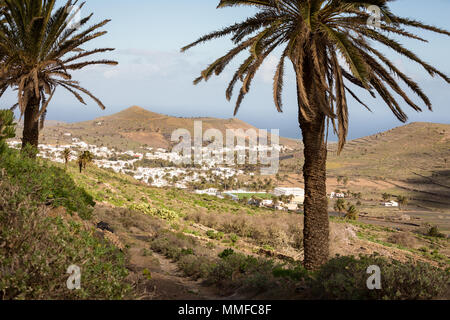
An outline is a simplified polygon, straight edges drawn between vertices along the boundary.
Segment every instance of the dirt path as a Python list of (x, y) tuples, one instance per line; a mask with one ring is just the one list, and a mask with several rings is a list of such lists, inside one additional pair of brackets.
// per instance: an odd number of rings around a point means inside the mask
[(132, 272), (131, 278), (135, 280), (139, 279), (144, 281), (143, 285), (141, 284), (139, 289), (143, 292), (142, 299), (165, 300), (217, 300), (222, 298), (215, 293), (215, 290), (204, 285), (202, 281), (198, 281), (185, 277), (174, 262), (164, 256), (149, 249), (149, 243), (145, 239), (146, 235), (127, 234), (128, 238), (132, 238), (131, 245), (129, 250), (130, 258), (130, 263), (129, 267)]

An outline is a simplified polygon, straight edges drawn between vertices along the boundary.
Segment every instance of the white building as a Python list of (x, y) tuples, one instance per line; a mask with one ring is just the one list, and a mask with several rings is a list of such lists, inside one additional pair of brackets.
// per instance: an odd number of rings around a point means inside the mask
[(216, 188), (209, 188), (211, 189), (201, 190), (196, 190), (195, 193), (198, 194), (204, 194), (213, 196), (217, 195), (218, 191)]
[(305, 193), (304, 189), (300, 188), (288, 188), (278, 187), (274, 189), (274, 195), (279, 196), (283, 196), (281, 195), (288, 196), (292, 196), (294, 197), (292, 201), (292, 203), (300, 204), (304, 203)]
[(395, 201), (392, 200), (383, 204), (385, 205), (383, 206), (388, 207), (399, 207), (399, 203)]
[(330, 199), (337, 198), (343, 198), (341, 199), (345, 198), (345, 194), (344, 193), (340, 193), (332, 192), (330, 195)]

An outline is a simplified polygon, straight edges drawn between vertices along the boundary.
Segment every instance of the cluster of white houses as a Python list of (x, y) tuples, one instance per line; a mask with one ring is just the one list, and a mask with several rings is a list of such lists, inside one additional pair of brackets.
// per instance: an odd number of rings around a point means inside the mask
[[(146, 151), (143, 153), (133, 151), (119, 152), (113, 149), (88, 144), (76, 138), (72, 138), (72, 143), (67, 145), (61, 145), (57, 146), (40, 144), (38, 156), (59, 163), (64, 163), (63, 152), (67, 148), (73, 151), (70, 157), (70, 161), (76, 160), (77, 156), (76, 151), (87, 150), (91, 152), (95, 157), (94, 164), (101, 168), (108, 168), (118, 173), (123, 173), (131, 175), (136, 179), (156, 187), (163, 187), (172, 186), (183, 189), (187, 189), (187, 185), (209, 178), (211, 174), (224, 179), (235, 177), (244, 174), (243, 170), (239, 170), (232, 167), (218, 166), (211, 162), (202, 163), (200, 167), (194, 168), (166, 167), (151, 168), (138, 165), (137, 167), (136, 162), (145, 159), (153, 160), (158, 159), (174, 162), (182, 158), (179, 154), (162, 149), (142, 148)], [(278, 187), (273, 190), (272, 194), (277, 197), (284, 196), (291, 199), (289, 203), (275, 202), (269, 199), (260, 200), (256, 202), (250, 198), (249, 201), (253, 204), (261, 206), (274, 208), (278, 210), (289, 210), (296, 211), (299, 206), (303, 204), (305, 197), (305, 191), (301, 188), (290, 188)], [(239, 198), (238, 194), (249, 193), (256, 195), (259, 193), (264, 194), (267, 192), (256, 192), (245, 190), (230, 190), (219, 192), (218, 189), (212, 188), (205, 190), (196, 190), (195, 192), (199, 194), (206, 194), (216, 196), (222, 198), (227, 197), (237, 201)], [(399, 207), (398, 201), (390, 201), (382, 204), (386, 207)], [(345, 193), (340, 193), (332, 192), (329, 198), (345, 198)], [(20, 148), (22, 142), (16, 141), (9, 141), (8, 144), (13, 148)], [(120, 158), (127, 155), (126, 160), (112, 159), (115, 158)]]
[[(275, 202), (271, 199), (266, 199), (256, 200), (253, 198), (247, 200), (249, 204), (255, 205), (263, 207), (273, 208), (277, 210), (282, 210), (297, 211), (300, 205), (304, 203), (305, 194), (304, 189), (300, 188), (294, 188), (276, 187), (272, 193), (273, 196), (278, 197), (285, 196), (290, 198), (289, 203), (285, 203), (281, 201), (277, 201)], [(214, 188), (209, 188), (211, 189), (199, 190), (194, 191), (198, 194), (205, 194), (218, 197), (223, 198), (227, 197), (235, 201), (239, 201), (239, 194), (251, 194), (257, 197), (259, 193), (266, 195), (266, 192), (251, 192), (247, 190), (229, 190), (220, 192), (218, 189)]]
[[(77, 159), (77, 151), (86, 150), (91, 152), (96, 159), (93, 161), (95, 165), (101, 168), (110, 169), (118, 173), (123, 173), (131, 175), (136, 179), (157, 187), (173, 186), (184, 189), (189, 183), (202, 181), (201, 179), (208, 179), (207, 172), (224, 179), (243, 174), (243, 171), (231, 167), (217, 166), (210, 162), (202, 162), (199, 168), (191, 168), (187, 169), (176, 167), (165, 167), (151, 168), (143, 166), (136, 166), (137, 162), (143, 159), (153, 160), (157, 159), (174, 162), (183, 159), (179, 154), (160, 148), (154, 150), (151, 148), (144, 148), (145, 152), (141, 153), (130, 150), (123, 152), (119, 152), (113, 149), (88, 144), (76, 138), (72, 138), (72, 144), (53, 146), (54, 145), (39, 144), (38, 148), (39, 152), (38, 156), (55, 162), (64, 163), (63, 151), (68, 148), (73, 152), (68, 160), (73, 161)], [(18, 141), (8, 141), (10, 147), (18, 149), (22, 143)], [(128, 156), (123, 160), (118, 160), (122, 156)], [(174, 177), (181, 178), (174, 182)]]
[[(161, 187), (172, 186), (183, 189), (187, 188), (187, 183), (196, 182), (208, 178), (207, 172), (225, 179), (244, 174), (244, 171), (229, 167), (214, 166), (214, 163), (202, 163), (201, 168), (190, 168), (168, 167), (152, 168), (136, 166), (137, 162), (143, 159), (158, 159), (175, 162), (180, 159), (181, 155), (161, 149), (144, 148), (145, 153), (141, 153), (133, 151), (119, 152), (113, 149), (88, 144), (76, 138), (72, 138), (72, 144), (54, 146), (52, 145), (40, 144), (38, 148), (39, 152), (38, 156), (59, 163), (64, 163), (63, 152), (66, 149), (73, 150), (69, 160), (73, 161), (77, 159), (77, 151), (86, 150), (91, 152), (95, 156), (94, 164), (101, 168), (108, 168), (118, 173), (124, 173), (132, 175), (136, 179), (142, 181), (156, 187)], [(273, 189), (273, 196), (290, 196), (291, 201), (285, 204), (279, 201), (275, 203), (269, 199), (262, 200), (257, 203), (252, 203), (260, 206), (273, 207), (278, 210), (298, 210), (298, 205), (303, 204), (304, 198), (304, 190), (300, 188), (286, 188), (281, 187)], [(214, 188), (204, 190), (197, 190), (195, 193), (213, 195), (222, 198), (227, 197), (237, 201), (239, 199), (238, 194), (246, 193), (259, 194), (265, 194), (265, 192), (251, 192), (247, 190), (229, 190), (221, 192)], [(20, 148), (22, 142), (16, 141), (8, 141), (11, 148)], [(127, 160), (111, 159), (116, 158), (120, 158), (125, 155)], [(176, 176), (176, 182), (173, 181)]]

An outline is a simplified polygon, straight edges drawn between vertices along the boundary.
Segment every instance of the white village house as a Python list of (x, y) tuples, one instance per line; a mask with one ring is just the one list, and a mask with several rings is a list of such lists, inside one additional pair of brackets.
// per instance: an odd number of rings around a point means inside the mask
[(399, 203), (395, 201), (392, 200), (383, 204), (385, 205), (383, 206), (388, 207), (399, 207)]
[(304, 202), (305, 197), (305, 193), (304, 189), (300, 188), (292, 188), (276, 187), (273, 192), (275, 196), (283, 196), (281, 195), (289, 196), (293, 196), (291, 203), (296, 204), (303, 204)]
[(337, 198), (343, 198), (341, 199), (345, 198), (345, 194), (344, 193), (340, 193), (332, 192), (330, 195), (330, 199)]

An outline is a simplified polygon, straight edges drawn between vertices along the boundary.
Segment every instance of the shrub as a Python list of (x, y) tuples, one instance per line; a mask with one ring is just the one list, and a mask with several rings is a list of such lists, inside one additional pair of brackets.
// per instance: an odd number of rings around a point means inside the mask
[(293, 268), (285, 268), (280, 266), (273, 269), (273, 273), (274, 277), (281, 278), (287, 278), (291, 279), (295, 281), (299, 281), (307, 278), (309, 274), (307, 270), (301, 265), (298, 265)]
[(411, 248), (413, 248), (417, 246), (417, 240), (415, 236), (412, 233), (408, 232), (398, 232), (393, 234), (388, 238), (388, 242), (400, 245), (404, 247)]
[(8, 110), (0, 110), (0, 154), (2, 154), (7, 149), (6, 140), (15, 137), (15, 130), (14, 115), (12, 111)]
[(233, 233), (229, 235), (229, 238), (230, 240), (233, 245), (236, 244), (239, 239), (239, 237), (235, 234)]
[[(120, 299), (125, 297), (130, 289), (125, 280), (128, 273), (125, 267), (125, 257), (123, 253), (108, 243), (93, 236), (93, 231), (89, 230), (81, 223), (59, 217), (53, 218), (48, 216), (48, 208), (36, 204), (30, 197), (25, 195), (18, 187), (13, 186), (4, 175), (0, 181), (0, 299)], [(66, 283), (68, 276), (66, 272), (68, 267), (73, 264), (80, 266), (82, 273), (80, 290), (71, 291), (67, 289)]]
[(196, 280), (200, 278), (206, 278), (210, 272), (213, 266), (213, 262), (206, 257), (200, 256), (190, 255), (182, 256), (178, 262), (179, 267), (183, 272), (187, 276), (192, 277)]
[(211, 239), (220, 240), (224, 237), (224, 233), (222, 232), (216, 232), (213, 230), (208, 230), (206, 233), (207, 236)]
[(154, 208), (147, 204), (143, 203), (138, 203), (140, 204), (134, 204), (129, 207), (130, 210), (137, 211), (156, 217), (166, 220), (171, 221), (173, 221), (179, 218), (180, 216), (178, 213), (172, 210), (167, 209), (163, 208)]
[(440, 232), (437, 226), (431, 226), (427, 233), (428, 236), (433, 237), (443, 238), (446, 236)]
[[(318, 271), (314, 275), (310, 280), (310, 286), (315, 297), (321, 299), (398, 299), (402, 300), (419, 299), (430, 299), (435, 298), (445, 293), (448, 288), (449, 282), (449, 272), (434, 267), (428, 264), (420, 262), (414, 263), (411, 261), (407, 263), (403, 263), (395, 260), (390, 261), (377, 255), (367, 256), (361, 256), (358, 259), (352, 256), (338, 257), (331, 260), (327, 263)], [(375, 265), (381, 268), (381, 278), (382, 290), (368, 290), (366, 282), (369, 276), (366, 272), (368, 267), (372, 265)]]
[(220, 253), (219, 253), (218, 257), (222, 259), (224, 259), (231, 255), (235, 253), (233, 249), (229, 248), (224, 250)]
[(34, 160), (15, 150), (8, 149), (0, 159), (0, 168), (4, 168), (9, 177), (12, 184), (18, 186), (18, 191), (24, 195), (30, 195), (31, 199), (37, 202), (56, 207), (62, 206), (70, 213), (77, 212), (80, 217), (88, 220), (91, 216), (93, 207), (95, 204), (92, 197), (83, 189), (76, 186), (72, 178), (62, 169), (49, 164), (45, 160), (41, 165), (38, 160)]
[(191, 237), (185, 236), (184, 234), (180, 233), (175, 234), (167, 230), (163, 230), (152, 240), (151, 245), (151, 249), (164, 255), (167, 257), (176, 261), (180, 260), (181, 257), (185, 255), (191, 255), (195, 253), (194, 249), (197, 245), (197, 240)]
[(274, 265), (273, 261), (244, 255), (239, 253), (234, 253), (223, 257), (211, 270), (208, 276), (207, 281), (218, 286), (220, 288), (231, 289), (235, 289), (239, 288), (244, 289), (251, 289), (264, 290), (274, 284), (272, 272)]

